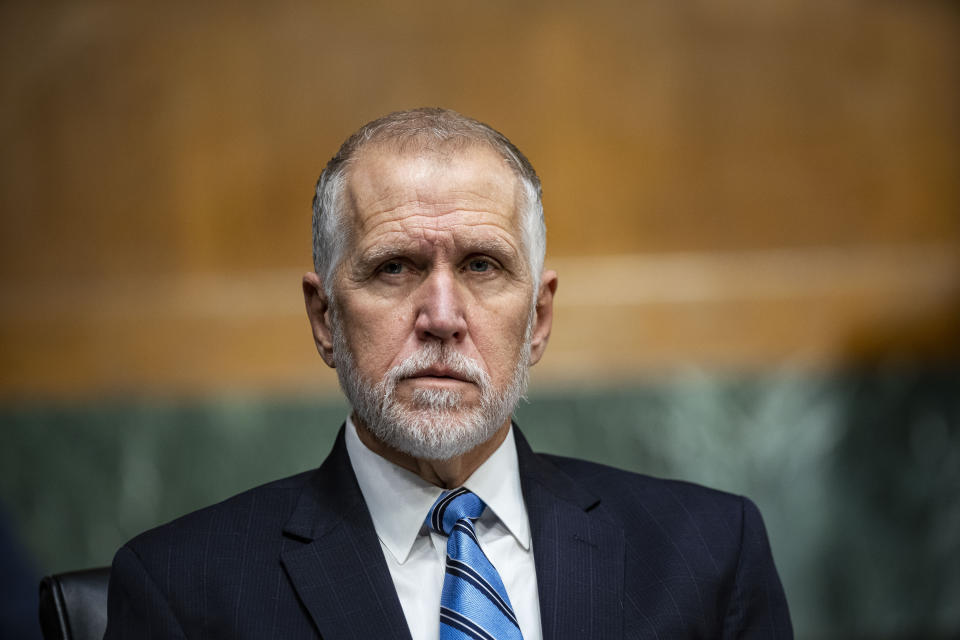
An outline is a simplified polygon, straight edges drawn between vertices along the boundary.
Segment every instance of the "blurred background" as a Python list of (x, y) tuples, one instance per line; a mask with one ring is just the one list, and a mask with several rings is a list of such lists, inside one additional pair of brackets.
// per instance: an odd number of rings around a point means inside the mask
[(345, 137), (366, 121), (399, 108), (442, 104), (503, 130), (529, 156), (544, 180), (549, 265), (561, 274), (553, 338), (517, 418), (537, 450), (581, 456), (650, 474), (688, 479), (752, 497), (763, 511), (799, 638), (956, 637), (960, 632), (960, 6), (956, 2), (863, 0), (506, 2), (357, 2), (109, 3), (82, 1), (0, 4), (0, 572), (0, 617), (10, 638), (20, 614), (35, 620), (35, 581), (41, 574), (109, 563), (117, 546), (142, 530), (255, 484), (319, 465), (347, 411), (332, 373), (316, 356), (303, 309), (299, 277), (310, 268), (310, 200), (317, 175)]

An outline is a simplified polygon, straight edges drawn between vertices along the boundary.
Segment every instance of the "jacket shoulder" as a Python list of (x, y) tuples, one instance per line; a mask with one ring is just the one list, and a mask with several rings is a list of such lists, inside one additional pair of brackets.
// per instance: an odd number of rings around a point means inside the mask
[[(595, 498), (595, 504), (588, 510), (623, 530), (625, 549), (624, 575), (629, 577), (625, 584), (631, 603), (649, 602), (651, 611), (677, 613), (675, 620), (665, 613), (659, 620), (660, 637), (715, 637), (792, 638), (789, 612), (759, 510), (748, 498), (685, 481), (662, 479), (577, 459), (546, 455), (540, 457)], [(651, 618), (638, 604), (635, 611), (627, 606), (627, 625), (650, 631)]]
[(201, 508), (139, 534), (124, 545), (146, 562), (151, 556), (158, 553), (166, 555), (168, 550), (174, 547), (180, 550), (203, 550), (202, 540), (216, 535), (220, 541), (233, 539), (249, 544), (251, 539), (267, 536), (275, 538), (297, 504), (298, 497), (316, 471), (311, 470), (261, 485), (247, 490), (212, 505)]
[(264, 637), (274, 635), (282, 620), (293, 626), (306, 624), (299, 602), (283, 575), (283, 568), (279, 560), (285, 540), (282, 531), (316, 472), (310, 471), (266, 484), (243, 492), (218, 503), (187, 514), (136, 536), (117, 551), (113, 561), (109, 586), (107, 638)]
[(640, 503), (648, 509), (662, 506), (708, 508), (717, 511), (739, 513), (748, 502), (750, 507), (756, 508), (747, 498), (687, 481), (661, 478), (620, 469), (602, 464), (574, 458), (545, 454), (539, 454), (542, 459), (546, 460), (585, 489), (600, 498), (602, 503), (627, 506), (634, 509)]

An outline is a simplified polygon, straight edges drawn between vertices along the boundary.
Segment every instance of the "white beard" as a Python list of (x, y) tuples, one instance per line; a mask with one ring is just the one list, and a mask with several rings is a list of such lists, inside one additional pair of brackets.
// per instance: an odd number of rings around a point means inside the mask
[[(419, 459), (430, 460), (448, 460), (464, 454), (490, 439), (506, 423), (527, 387), (533, 319), (531, 312), (511, 382), (503, 389), (495, 389), (488, 375), (478, 363), (437, 341), (425, 343), (422, 348), (388, 371), (379, 382), (373, 383), (363, 378), (357, 369), (355, 360), (341, 329), (336, 311), (331, 314), (334, 353), (339, 381), (356, 414), (367, 428), (378, 440), (399, 451)], [(395, 393), (397, 383), (409, 375), (432, 366), (447, 367), (459, 376), (476, 384), (480, 391), (480, 403), (474, 408), (464, 408), (462, 395), (459, 391), (447, 389), (414, 389), (409, 407), (400, 402)]]

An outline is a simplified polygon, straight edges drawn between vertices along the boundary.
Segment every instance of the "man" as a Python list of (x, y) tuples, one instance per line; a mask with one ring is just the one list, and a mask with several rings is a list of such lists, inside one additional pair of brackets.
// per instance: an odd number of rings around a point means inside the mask
[(525, 388), (528, 369), (542, 358), (550, 333), (557, 274), (543, 268), (545, 237), (539, 179), (523, 154), (492, 128), (448, 110), (420, 109), (392, 114), (366, 125), (346, 141), (321, 175), (314, 203), (314, 271), (302, 278), (307, 311), (319, 354), (336, 372), (353, 410), (321, 468), (260, 487), (141, 535), (116, 553), (110, 585), (108, 638), (660, 638), (791, 638), (787, 608), (758, 511), (748, 500), (685, 483), (657, 480), (582, 461), (533, 454), (510, 416)]

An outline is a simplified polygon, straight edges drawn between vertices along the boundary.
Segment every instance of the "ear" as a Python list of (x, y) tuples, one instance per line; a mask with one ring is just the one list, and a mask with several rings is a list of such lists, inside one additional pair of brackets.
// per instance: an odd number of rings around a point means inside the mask
[(556, 272), (551, 270), (545, 270), (542, 275), (536, 301), (534, 324), (531, 339), (530, 362), (531, 366), (537, 363), (541, 358), (546, 348), (551, 333), (553, 316), (553, 301), (558, 285), (558, 278)]
[(333, 355), (333, 347), (331, 326), (329, 317), (330, 311), (329, 301), (324, 290), (323, 284), (317, 273), (309, 272), (303, 276), (302, 284), (307, 315), (310, 323), (317, 350), (324, 361), (329, 367), (335, 368), (335, 361)]

